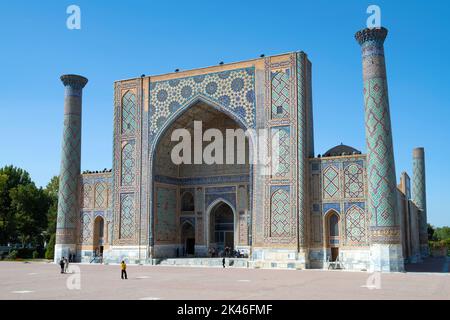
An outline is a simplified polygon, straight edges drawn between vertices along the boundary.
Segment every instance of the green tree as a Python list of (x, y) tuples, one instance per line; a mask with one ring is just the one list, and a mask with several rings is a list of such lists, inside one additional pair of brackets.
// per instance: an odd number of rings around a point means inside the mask
[(436, 240), (434, 235), (435, 231), (434, 227), (430, 224), (428, 222), (427, 226), (428, 240), (431, 241), (432, 241)]
[(50, 201), (50, 205), (47, 214), (48, 226), (46, 231), (48, 236), (48, 240), (52, 237), (50, 236), (56, 233), (56, 222), (57, 216), (58, 200), (59, 180), (59, 176), (54, 176), (46, 186), (45, 191)]
[(20, 185), (10, 190), (11, 205), (10, 206), (14, 213), (14, 218), (16, 225), (16, 231), (18, 240), (22, 243), (22, 247), (29, 243), (34, 247), (43, 247), (44, 238), (42, 233), (48, 228), (47, 219), (47, 214), (51, 203), (49, 198), (42, 188), (38, 188), (32, 183), (24, 185)]
[(48, 259), (53, 260), (54, 256), (54, 251), (56, 235), (54, 232), (50, 237), (45, 253), (45, 259)]
[(5, 245), (9, 242), (13, 242), (17, 240), (15, 213), (14, 208), (11, 207), (11, 202), (10, 191), (20, 185), (26, 185), (31, 184), (31, 179), (29, 173), (19, 168), (12, 166), (6, 166), (0, 169), (0, 245)]
[(434, 235), (437, 241), (445, 240), (450, 240), (450, 227), (446, 226), (442, 227), (435, 228)]

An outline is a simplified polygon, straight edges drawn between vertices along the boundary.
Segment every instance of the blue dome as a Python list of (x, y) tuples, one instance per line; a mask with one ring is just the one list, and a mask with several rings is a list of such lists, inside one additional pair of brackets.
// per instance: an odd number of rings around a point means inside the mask
[(334, 147), (330, 149), (321, 156), (324, 157), (330, 157), (337, 156), (348, 155), (361, 154), (361, 151), (358, 150), (352, 147), (342, 144), (339, 145)]

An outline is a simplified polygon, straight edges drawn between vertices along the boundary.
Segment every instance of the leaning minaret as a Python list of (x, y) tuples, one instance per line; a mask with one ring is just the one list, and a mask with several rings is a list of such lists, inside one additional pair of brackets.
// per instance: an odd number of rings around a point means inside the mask
[(412, 197), (413, 202), (415, 203), (420, 210), (419, 221), (419, 230), (420, 248), (421, 256), (425, 257), (429, 255), (428, 246), (427, 216), (426, 201), (426, 189), (425, 166), (425, 159), (424, 148), (415, 148), (413, 151), (413, 174)]
[(62, 145), (61, 161), (59, 183), (58, 205), (56, 239), (55, 252), (54, 260), (57, 261), (63, 256), (68, 257), (68, 254), (76, 254), (76, 220), (78, 213), (78, 188), (80, 172), (81, 152), (81, 135), (82, 113), (82, 91), (88, 81), (86, 78), (76, 75), (62, 75), (61, 80), (65, 86), (64, 119)]
[(404, 267), (400, 237), (400, 229), (397, 205), (397, 193), (392, 132), (390, 116), (384, 50), (384, 42), (388, 32), (384, 27), (379, 28), (365, 29), (356, 33), (355, 37), (362, 49), (366, 136), (367, 154), (368, 202), (368, 212), (370, 219), (370, 271), (402, 271)]

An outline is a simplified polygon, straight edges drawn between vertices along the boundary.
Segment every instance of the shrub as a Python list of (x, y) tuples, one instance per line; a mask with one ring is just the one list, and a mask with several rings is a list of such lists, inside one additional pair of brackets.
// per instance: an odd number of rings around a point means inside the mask
[(11, 250), (7, 256), (7, 259), (14, 260), (16, 260), (18, 256), (18, 252), (16, 250), (12, 250), (12, 252)]
[(17, 257), (23, 259), (28, 259), (32, 258), (34, 250), (35, 249), (25, 248), (19, 248), (17, 251)]
[(32, 257), (34, 259), (38, 259), (40, 256), (39, 252), (35, 250), (34, 252), (33, 250)]

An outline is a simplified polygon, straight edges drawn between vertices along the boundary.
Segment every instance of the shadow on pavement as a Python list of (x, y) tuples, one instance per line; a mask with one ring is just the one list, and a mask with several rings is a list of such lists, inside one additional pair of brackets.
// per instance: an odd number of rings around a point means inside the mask
[(407, 272), (412, 272), (435, 273), (449, 273), (449, 265), (450, 259), (447, 257), (429, 257), (424, 259), (422, 263), (409, 264), (405, 264), (405, 268)]

